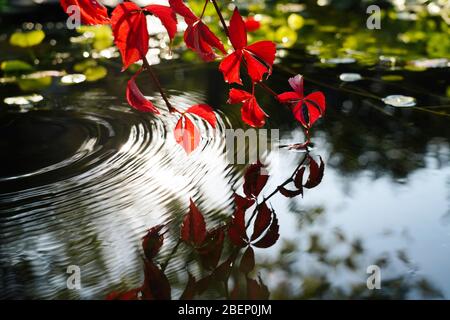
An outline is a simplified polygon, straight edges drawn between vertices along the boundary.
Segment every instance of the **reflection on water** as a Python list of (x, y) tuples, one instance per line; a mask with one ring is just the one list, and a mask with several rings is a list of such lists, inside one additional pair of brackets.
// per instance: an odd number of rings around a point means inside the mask
[[(131, 111), (124, 101), (123, 94), (127, 77), (119, 74), (114, 59), (94, 63), (90, 60), (78, 69), (89, 74), (103, 63), (108, 72), (93, 83), (87, 82), (63, 87), (54, 76), (44, 82), (22, 82), (22, 87), (7, 82), (0, 87), (0, 100), (37, 91), (44, 99), (33, 105), (1, 104), (0, 109), (0, 264), (1, 298), (104, 298), (110, 291), (124, 291), (139, 286), (143, 281), (141, 239), (149, 227), (162, 223), (170, 223), (165, 245), (160, 254), (163, 262), (179, 235), (179, 225), (192, 196), (211, 225), (219, 224), (232, 214), (232, 193), (241, 186), (243, 166), (230, 166), (226, 159), (223, 129), (243, 127), (238, 107), (225, 104), (227, 92), (214, 65), (189, 65), (181, 61), (157, 66), (163, 84), (169, 88), (173, 103), (182, 109), (195, 103), (207, 103), (215, 107), (219, 123), (215, 132), (205, 123), (198, 124), (205, 136), (198, 150), (188, 157), (173, 138), (174, 119), (164, 114), (156, 118)], [(279, 218), (280, 238), (275, 246), (265, 250), (255, 249), (257, 268), (271, 292), (271, 298), (342, 298), (386, 297), (391, 298), (450, 297), (448, 249), (450, 245), (450, 206), (449, 131), (448, 66), (419, 71), (392, 65), (392, 57), (379, 57), (371, 51), (380, 61), (366, 61), (360, 56), (343, 65), (334, 54), (344, 41), (354, 49), (365, 50), (364, 41), (352, 43), (360, 34), (348, 34), (328, 45), (309, 45), (306, 51), (319, 54), (317, 58), (307, 54), (302, 48), (283, 51), (270, 86), (283, 93), (286, 76), (304, 72), (309, 92), (319, 88), (327, 97), (327, 114), (314, 133), (314, 154), (323, 156), (327, 167), (325, 177), (317, 189), (306, 191), (303, 198), (287, 199), (279, 195), (270, 200)], [(305, 141), (302, 133), (287, 113), (267, 97), (259, 101), (270, 115), (267, 128), (280, 128), (281, 145)], [(295, 169), (301, 154), (281, 148), (266, 156), (271, 178), (264, 192), (273, 190)], [(186, 284), (186, 266), (194, 260), (186, 250), (180, 250), (168, 265), (167, 272), (177, 298)], [(74, 47), (58, 43), (54, 47), (61, 52), (49, 58), (48, 65), (70, 69), (77, 60), (69, 53)], [(376, 264), (382, 268), (382, 290), (369, 291), (366, 286), (367, 266)], [(385, 105), (382, 98), (399, 94), (415, 98), (416, 108), (401, 108)], [(82, 290), (67, 290), (68, 265), (81, 266)], [(349, 74), (359, 74), (357, 81), (347, 82)], [(0, 38), (0, 48), (8, 48), (5, 39)], [(146, 92), (160, 105), (156, 94)], [(11, 50), (9, 59), (21, 54)], [(335, 34), (323, 28), (323, 34)], [(50, 36), (60, 40), (57, 33)]]

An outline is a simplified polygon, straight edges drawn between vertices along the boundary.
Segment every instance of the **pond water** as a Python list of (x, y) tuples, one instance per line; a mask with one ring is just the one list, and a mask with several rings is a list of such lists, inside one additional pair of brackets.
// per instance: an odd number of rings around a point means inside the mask
[[(175, 50), (173, 57), (159, 51), (154, 56), (155, 68), (174, 105), (182, 109), (197, 103), (207, 103), (214, 107), (219, 122), (216, 131), (204, 123), (198, 123), (203, 134), (200, 148), (188, 156), (172, 137), (175, 119), (166, 112), (157, 117), (132, 110), (125, 101), (125, 87), (131, 73), (120, 73), (120, 62), (112, 49), (94, 61), (107, 72), (97, 80), (71, 84), (61, 84), (61, 76), (39, 77), (40, 81), (10, 82), (4, 74), (0, 86), (0, 298), (42, 298), (101, 299), (114, 290), (125, 290), (138, 286), (143, 280), (141, 239), (149, 227), (164, 222), (171, 227), (160, 256), (166, 257), (179, 234), (179, 225), (192, 197), (205, 216), (208, 224), (220, 223), (233, 212), (233, 191), (240, 188), (245, 167), (233, 165), (227, 161), (224, 134), (226, 128), (247, 128), (241, 120), (239, 106), (226, 104), (228, 91), (215, 63), (203, 64)], [(279, 50), (276, 67), (268, 83), (277, 93), (288, 90), (287, 78), (299, 73), (304, 75), (306, 92), (321, 90), (327, 98), (327, 111), (313, 132), (313, 155), (321, 155), (326, 165), (322, 183), (302, 197), (288, 199), (278, 195), (270, 199), (280, 222), (280, 240), (270, 249), (256, 249), (257, 269), (275, 299), (388, 297), (393, 298), (450, 298), (450, 112), (448, 61), (438, 68), (423, 67), (423, 59), (433, 58), (426, 54), (408, 56), (391, 53), (388, 60), (383, 50), (359, 60), (350, 55), (328, 56), (329, 48), (318, 47), (316, 42), (299, 37), (295, 46)], [(86, 44), (68, 40), (79, 35), (53, 20), (41, 22), (47, 38), (32, 54), (40, 59), (37, 69), (76, 72), (74, 64), (93, 58)], [(291, 144), (304, 141), (303, 131), (288, 112), (262, 93), (259, 102), (270, 116), (265, 129), (280, 129), (280, 145)], [(272, 191), (289, 176), (303, 157), (303, 153), (282, 148), (269, 151), (264, 160), (271, 176), (264, 192)], [(183, 290), (187, 266), (192, 257), (182, 248), (170, 262), (166, 272), (175, 290)], [(0, 37), (0, 60), (29, 59), (27, 52), (9, 45), (8, 37), (17, 28), (27, 26), (6, 21)], [(367, 290), (367, 269), (369, 265), (379, 265), (382, 271), (382, 290)], [(67, 268), (71, 264), (81, 268), (82, 286), (80, 290), (66, 289)], [(158, 107), (165, 108), (158, 94), (144, 78), (140, 86)], [(41, 95), (43, 100), (19, 105), (4, 99), (32, 94)], [(405, 106), (388, 105), (382, 99), (394, 95), (407, 97)], [(324, 41), (337, 31), (323, 30), (308, 36)], [(411, 61), (421, 61), (420, 70), (409, 68)], [(393, 60), (407, 62), (400, 66), (391, 64)]]

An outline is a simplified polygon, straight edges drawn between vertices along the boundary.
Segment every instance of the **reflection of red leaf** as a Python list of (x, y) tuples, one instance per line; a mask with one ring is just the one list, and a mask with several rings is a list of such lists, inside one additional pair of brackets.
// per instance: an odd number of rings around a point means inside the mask
[(269, 176), (266, 174), (262, 174), (261, 170), (264, 166), (259, 161), (255, 164), (250, 165), (246, 172), (244, 176), (244, 185), (243, 187), (245, 195), (249, 198), (258, 196), (266, 184), (268, 180)]
[(81, 23), (89, 25), (104, 24), (108, 24), (110, 21), (108, 16), (107, 9), (99, 2), (95, 0), (61, 0), (60, 3), (66, 13), (72, 13), (67, 11), (68, 7), (73, 6), (77, 6), (80, 12)]
[(234, 200), (237, 208), (245, 210), (249, 208), (255, 203), (255, 199), (251, 198), (245, 198), (235, 193), (234, 196)]
[(270, 293), (267, 287), (263, 282), (260, 276), (259, 281), (248, 278), (247, 279), (247, 295), (248, 299), (255, 300), (266, 300), (270, 297)]
[(153, 103), (146, 99), (140, 90), (135, 81), (136, 77), (143, 71), (139, 70), (136, 74), (132, 76), (127, 85), (126, 94), (127, 100), (130, 106), (140, 111), (145, 112), (151, 112), (159, 114), (159, 110), (153, 105)]
[(141, 288), (136, 288), (125, 292), (118, 292), (114, 291), (107, 295), (106, 300), (139, 300), (140, 298), (140, 296)]
[(171, 8), (167, 6), (154, 4), (155, 5), (149, 5), (144, 8), (144, 10), (148, 11), (159, 19), (167, 31), (170, 39), (172, 40), (174, 37), (176, 33), (177, 29), (177, 21), (175, 13)]
[(320, 158), (320, 167), (317, 163), (313, 158), (309, 157), (310, 162), (309, 163), (309, 176), (307, 181), (304, 185), (304, 187), (310, 189), (316, 187), (322, 180), (324, 173), (324, 163), (321, 157)]
[(286, 197), (292, 198), (297, 196), (303, 193), (303, 190), (301, 189), (295, 190), (291, 190), (287, 189), (284, 187), (279, 187), (279, 189), (280, 193)]
[(208, 232), (204, 242), (205, 243), (202, 247), (197, 250), (199, 254), (202, 265), (207, 269), (214, 269), (217, 265), (220, 259), (223, 247), (224, 239), (224, 232), (223, 227), (221, 227)]
[(145, 275), (144, 284), (142, 287), (142, 298), (152, 300), (171, 300), (171, 288), (168, 280), (166, 276), (163, 271), (156, 266), (152, 261), (146, 260), (145, 263)]
[(242, 81), (240, 77), (240, 67), (241, 61), (243, 58), (246, 64), (248, 73), (253, 82), (257, 82), (261, 81), (265, 73), (271, 74), (273, 65), (275, 58), (276, 48), (275, 43), (268, 41), (260, 41), (247, 46), (247, 40), (246, 25), (236, 8), (231, 19), (229, 28), (230, 40), (235, 50), (235, 51), (222, 60), (219, 66), (219, 70), (223, 73), (225, 81), (229, 83), (235, 83), (242, 84)]
[(160, 234), (160, 231), (163, 227), (163, 225), (160, 225), (150, 228), (147, 233), (143, 238), (142, 244), (144, 252), (146, 258), (150, 260), (154, 258), (158, 253), (163, 243), (164, 238), (162, 234)]
[(272, 211), (272, 220), (270, 225), (266, 232), (262, 237), (262, 238), (255, 243), (251, 243), (256, 247), (263, 248), (267, 248), (275, 244), (279, 237), (279, 227), (278, 220), (274, 211)]
[(197, 281), (196, 288), (196, 292), (199, 294), (201, 294), (209, 288), (212, 279), (212, 275), (209, 275)]
[(267, 202), (263, 202), (259, 207), (258, 209), (258, 213), (255, 220), (254, 225), (253, 233), (251, 237), (251, 241), (258, 239), (265, 230), (269, 227), (271, 220), (272, 213), (271, 212), (266, 203)]
[(197, 128), (193, 122), (186, 116), (182, 116), (178, 121), (174, 130), (175, 141), (183, 147), (187, 154), (189, 154), (197, 148), (200, 142), (200, 134)]
[(205, 104), (200, 104), (196, 105), (193, 105), (184, 112), (194, 114), (204, 119), (205, 120), (214, 128), (216, 127), (216, 117), (213, 110), (209, 105)]
[(190, 198), (190, 206), (189, 211), (186, 215), (183, 220), (183, 224), (181, 230), (181, 239), (187, 243), (191, 243), (197, 246), (202, 244), (206, 236), (206, 226), (205, 221), (203, 216), (196, 206), (194, 202)]
[(229, 277), (237, 254), (236, 253), (232, 253), (232, 255), (215, 269), (213, 273), (215, 280), (220, 281), (227, 281)]
[(188, 273), (188, 282), (184, 291), (179, 299), (180, 300), (192, 300), (194, 297), (196, 293), (196, 281), (195, 277)]
[(254, 269), (255, 265), (255, 259), (253, 247), (249, 246), (244, 253), (241, 259), (239, 270), (242, 272), (246, 275)]
[(305, 170), (305, 168), (303, 165), (297, 172), (294, 178), (294, 184), (298, 189), (302, 189), (303, 187), (303, 178)]
[(129, 65), (145, 57), (148, 50), (149, 35), (148, 34), (145, 14), (141, 8), (132, 2), (126, 2), (118, 5), (113, 11), (111, 19), (112, 27), (116, 45), (121, 53), (123, 64), (123, 70), (127, 69)]
[(229, 224), (228, 229), (228, 235), (232, 243), (236, 246), (240, 247), (244, 247), (248, 242), (248, 238), (246, 233), (245, 222), (245, 210), (241, 208), (237, 208), (234, 214), (232, 219)]

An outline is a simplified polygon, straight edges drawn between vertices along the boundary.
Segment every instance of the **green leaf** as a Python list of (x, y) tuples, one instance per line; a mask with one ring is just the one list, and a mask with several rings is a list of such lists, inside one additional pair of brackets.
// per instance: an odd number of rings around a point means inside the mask
[(6, 73), (24, 73), (29, 72), (34, 70), (33, 66), (23, 61), (19, 60), (6, 60), (8, 61), (3, 61), (0, 66), (1, 70)]
[(40, 90), (45, 88), (51, 85), (52, 81), (52, 77), (48, 76), (47, 77), (35, 78), (23, 78), (18, 80), (18, 84), (21, 90), (26, 91), (31, 91)]
[(11, 35), (10, 40), (10, 44), (16, 46), (18, 46), (24, 48), (31, 47), (37, 45), (41, 43), (45, 37), (45, 33), (41, 30), (34, 30), (36, 31), (22, 32), (16, 32)]

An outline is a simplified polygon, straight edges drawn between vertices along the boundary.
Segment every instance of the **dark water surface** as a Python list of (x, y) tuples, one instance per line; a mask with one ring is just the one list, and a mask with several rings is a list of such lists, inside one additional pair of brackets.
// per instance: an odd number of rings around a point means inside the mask
[[(204, 136), (199, 149), (188, 157), (174, 140), (172, 132), (176, 121), (165, 112), (157, 117), (133, 111), (127, 106), (124, 93), (129, 74), (119, 74), (119, 60), (111, 59), (107, 64), (108, 76), (96, 82), (62, 86), (58, 77), (53, 77), (51, 85), (38, 92), (44, 97), (41, 102), (25, 106), (3, 104), (5, 98), (24, 94), (13, 84), (1, 84), (0, 89), (0, 298), (104, 298), (110, 291), (137, 287), (142, 281), (141, 239), (148, 227), (167, 221), (172, 229), (161, 254), (165, 257), (178, 235), (180, 218), (187, 212), (189, 197), (193, 197), (211, 225), (221, 221), (232, 213), (232, 193), (241, 186), (242, 166), (229, 165), (226, 158), (224, 128), (245, 128), (240, 118), (239, 107), (226, 105), (227, 91), (215, 64), (190, 64), (180, 60), (163, 62), (156, 67), (164, 87), (168, 89), (172, 103), (182, 109), (197, 103), (207, 103), (215, 107), (219, 125), (215, 131), (203, 122), (199, 124)], [(327, 113), (314, 132), (314, 154), (322, 156), (327, 165), (323, 182), (316, 188), (293, 200), (276, 195), (271, 202), (280, 219), (280, 240), (269, 250), (255, 250), (258, 267), (274, 298), (335, 298), (383, 296), (391, 298), (450, 297), (450, 127), (449, 100), (445, 93), (449, 85), (448, 68), (431, 69), (420, 72), (401, 70), (392, 71), (379, 66), (363, 67), (355, 63), (326, 67), (301, 48), (284, 51), (269, 83), (278, 92), (287, 91), (287, 78), (298, 72), (305, 75), (307, 92), (322, 90), (327, 98)], [(274, 102), (271, 97), (261, 94), (260, 103), (271, 116), (266, 128), (280, 128), (281, 145), (304, 141), (303, 133), (289, 113)], [(290, 175), (302, 157), (301, 153), (280, 149), (267, 154), (266, 159), (271, 177), (265, 190), (269, 192)], [(168, 274), (176, 289), (184, 286), (187, 255), (182, 249), (169, 265)], [(400, 94), (417, 98), (417, 107), (397, 108), (385, 105), (380, 99), (391, 94)], [(366, 289), (367, 267), (374, 264), (382, 267), (382, 290), (375, 292)], [(83, 281), (81, 290), (68, 290), (66, 286), (68, 265), (79, 265)], [(340, 73), (359, 72), (364, 80), (349, 83), (339, 81)], [(4, 38), (0, 44), (2, 58), (12, 59), (17, 55)], [(141, 81), (141, 85), (158, 107), (164, 108), (161, 98)], [(380, 76), (394, 73), (405, 78), (399, 82), (382, 81)], [(57, 44), (57, 50), (71, 51), (67, 44)], [(70, 59), (62, 63), (62, 68), (70, 68)]]

